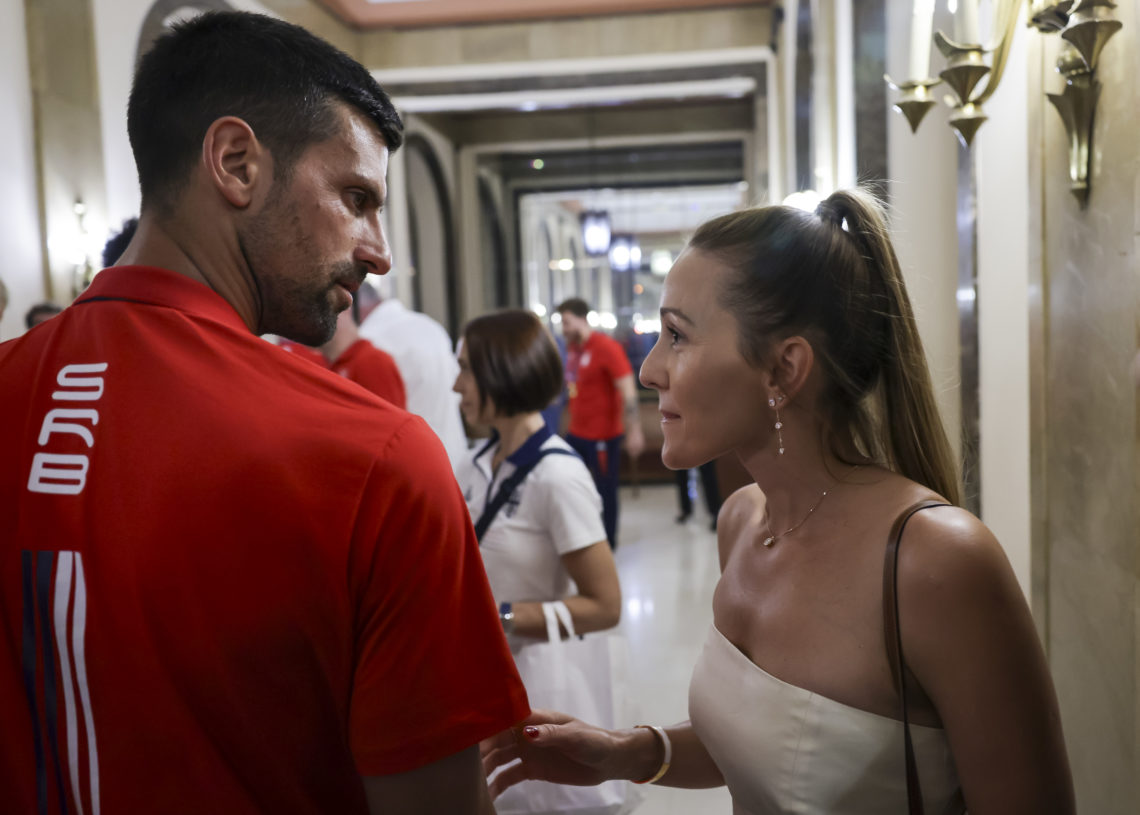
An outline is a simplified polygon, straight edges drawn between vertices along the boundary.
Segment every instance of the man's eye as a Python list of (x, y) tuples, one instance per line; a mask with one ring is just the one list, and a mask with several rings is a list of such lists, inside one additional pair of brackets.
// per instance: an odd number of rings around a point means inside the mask
[(362, 193), (357, 191), (353, 191), (348, 194), (352, 208), (358, 212), (363, 210), (366, 203), (366, 196)]

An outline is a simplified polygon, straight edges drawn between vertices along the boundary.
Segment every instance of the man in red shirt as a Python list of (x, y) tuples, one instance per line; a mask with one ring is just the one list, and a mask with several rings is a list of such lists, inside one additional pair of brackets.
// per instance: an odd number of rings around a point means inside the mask
[(476, 742), (523, 718), (529, 710), (490, 595), (465, 505), (438, 440), (422, 421), (257, 337), (264, 332), (322, 345), (366, 273), (386, 273), (391, 259), (380, 221), (388, 153), (402, 142), (402, 124), (384, 93), (362, 66), (301, 29), (269, 17), (215, 12), (176, 26), (139, 62), (127, 118), (143, 196), (139, 229), (117, 266), (103, 271), (70, 309), (20, 339), (0, 345), (0, 720), (0, 800), (5, 813), (44, 813), (491, 813)]
[(376, 347), (360, 336), (354, 316), (355, 302), (354, 307), (341, 313), (338, 318), (336, 330), (331, 340), (319, 348), (322, 358), (333, 372), (356, 383), (399, 408), (406, 409), (406, 394), (403, 381), (392, 356)]
[(620, 447), (623, 441), (632, 460), (644, 450), (645, 442), (640, 422), (636, 384), (628, 358), (618, 342), (600, 332), (594, 331), (588, 320), (589, 305), (579, 298), (570, 298), (557, 306), (563, 334), (567, 342), (566, 376), (569, 396), (568, 406), (570, 419), (566, 439), (588, 465), (603, 502), (603, 519), (610, 548), (616, 548), (618, 516), (618, 484)]

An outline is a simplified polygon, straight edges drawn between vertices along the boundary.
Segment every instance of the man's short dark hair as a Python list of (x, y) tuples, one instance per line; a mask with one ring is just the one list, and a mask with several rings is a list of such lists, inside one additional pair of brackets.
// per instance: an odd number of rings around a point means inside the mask
[(558, 305), (555, 311), (560, 314), (565, 313), (569, 313), (581, 318), (587, 318), (590, 311), (590, 307), (586, 301), (580, 298), (569, 298)]
[(52, 303), (45, 302), (33, 305), (25, 315), (25, 325), (27, 329), (31, 329), (44, 319), (52, 317), (60, 313), (63, 310), (58, 306)]
[(522, 310), (504, 310), (476, 318), (466, 325), (463, 336), (470, 368), (478, 389), (482, 408), (490, 399), (499, 414), (506, 417), (543, 410), (560, 394), (563, 385), (562, 366), (560, 355), (552, 337), (533, 312)]
[(133, 238), (138, 226), (138, 217), (132, 217), (124, 222), (120, 231), (109, 238), (105, 244), (102, 255), (102, 266), (106, 268), (114, 265), (123, 254)]
[(171, 27), (139, 61), (128, 106), (128, 132), (139, 176), (143, 206), (168, 210), (198, 159), (205, 134), (212, 122), (227, 115), (243, 119), (272, 153), (274, 161), (274, 180), (288, 179), (292, 166), (306, 147), (333, 137), (342, 125), (333, 103), (344, 102), (366, 115), (377, 126), (391, 153), (403, 143), (403, 124), (390, 99), (366, 69), (348, 55), (300, 27), (267, 16), (240, 12), (209, 12)]

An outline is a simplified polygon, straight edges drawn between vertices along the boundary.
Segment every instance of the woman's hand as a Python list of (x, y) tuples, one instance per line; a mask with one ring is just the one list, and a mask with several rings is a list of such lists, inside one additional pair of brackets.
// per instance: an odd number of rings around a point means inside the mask
[(497, 768), (521, 758), (519, 763), (504, 769), (491, 781), (490, 790), (493, 799), (512, 786), (526, 780), (540, 780), (561, 784), (592, 786), (611, 779), (647, 777), (652, 773), (656, 738), (651, 731), (610, 731), (587, 724), (567, 715), (553, 711), (537, 710), (522, 723), (483, 742), (481, 748), (484, 771), (489, 776)]

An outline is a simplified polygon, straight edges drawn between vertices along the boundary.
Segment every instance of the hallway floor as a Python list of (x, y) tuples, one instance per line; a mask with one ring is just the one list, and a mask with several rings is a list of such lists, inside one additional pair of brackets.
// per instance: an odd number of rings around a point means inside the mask
[[(622, 585), (624, 606), (621, 627), (629, 639), (632, 658), (634, 692), (641, 705), (639, 722), (666, 725), (686, 720), (688, 684), (712, 618), (712, 596), (719, 574), (715, 532), (709, 530), (710, 519), (700, 500), (687, 524), (679, 525), (674, 520), (678, 512), (676, 489), (671, 485), (641, 487), (636, 497), (631, 487), (622, 487), (619, 545), (616, 555)], [(636, 811), (640, 815), (727, 815), (733, 810), (727, 789), (683, 790), (650, 786), (646, 802)]]

